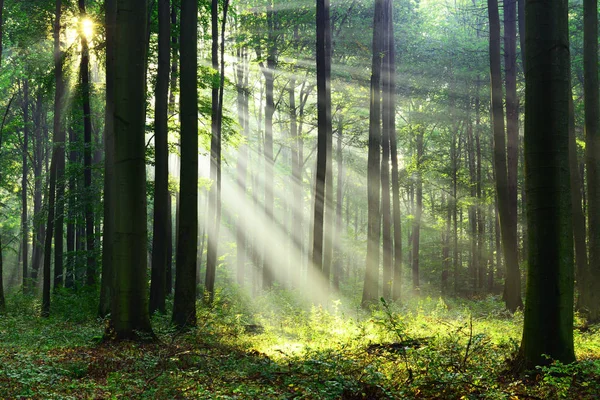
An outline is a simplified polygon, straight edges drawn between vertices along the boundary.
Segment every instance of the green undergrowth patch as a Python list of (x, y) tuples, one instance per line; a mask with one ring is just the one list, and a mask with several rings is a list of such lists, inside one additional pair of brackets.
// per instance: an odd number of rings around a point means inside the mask
[(506, 360), (515, 355), (521, 335), (522, 314), (506, 314), (499, 299), (490, 297), (476, 302), (428, 297), (414, 298), (400, 305), (379, 302), (368, 313), (333, 297), (327, 304), (317, 305), (302, 303), (294, 291), (275, 290), (253, 301), (233, 291), (218, 293), (212, 307), (198, 303), (198, 326), (182, 335), (171, 328), (169, 315), (153, 315), (153, 326), (159, 340), (155, 343), (107, 342), (101, 340), (106, 321), (96, 318), (96, 292), (78, 292), (62, 291), (53, 297), (53, 315), (46, 319), (38, 318), (39, 303), (36, 298), (19, 294), (8, 298), (8, 312), (0, 317), (0, 398), (69, 399), (211, 399), (430, 399), (554, 399), (593, 399), (600, 391), (600, 340), (597, 327), (585, 325), (578, 320), (575, 336), (579, 362), (569, 365), (554, 363), (518, 377), (508, 374)]

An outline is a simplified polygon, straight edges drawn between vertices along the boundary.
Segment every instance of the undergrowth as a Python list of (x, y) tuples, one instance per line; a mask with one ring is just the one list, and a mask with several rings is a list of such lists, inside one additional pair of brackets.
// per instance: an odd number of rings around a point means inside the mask
[(54, 295), (51, 318), (38, 318), (39, 300), (19, 293), (8, 297), (8, 312), (0, 317), (0, 398), (72, 399), (103, 398), (146, 399), (213, 398), (266, 399), (405, 399), (510, 399), (595, 398), (600, 391), (600, 340), (597, 326), (576, 330), (575, 337), (579, 362), (568, 365), (555, 362), (518, 377), (507, 372), (507, 360), (516, 352), (521, 334), (522, 314), (506, 314), (499, 299), (493, 297), (472, 301), (423, 297), (412, 299), (401, 305), (389, 304), (383, 300), (368, 313), (336, 299), (321, 306), (300, 303), (298, 292), (275, 290), (253, 301), (232, 291), (218, 293), (212, 307), (198, 303), (198, 326), (187, 334), (180, 335), (170, 326), (170, 315), (153, 315), (153, 326), (160, 342), (147, 344), (102, 342), (105, 321), (95, 317), (97, 293), (93, 290), (74, 293), (64, 290)]

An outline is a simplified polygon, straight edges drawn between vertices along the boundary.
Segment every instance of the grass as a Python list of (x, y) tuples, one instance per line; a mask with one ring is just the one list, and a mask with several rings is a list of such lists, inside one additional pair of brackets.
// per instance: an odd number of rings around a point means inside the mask
[(252, 302), (241, 300), (233, 293), (221, 293), (213, 307), (198, 305), (199, 326), (182, 336), (169, 326), (169, 316), (153, 315), (153, 325), (160, 342), (149, 344), (101, 342), (105, 322), (94, 317), (96, 308), (96, 292), (72, 293), (65, 291), (54, 296), (52, 316), (46, 320), (38, 317), (39, 302), (35, 298), (18, 294), (8, 298), (9, 311), (0, 318), (0, 398), (69, 399), (210, 399), (378, 399), (382, 398), (507, 399), (597, 398), (600, 391), (600, 339), (597, 326), (587, 327), (578, 320), (575, 336), (578, 363), (567, 365), (555, 363), (517, 378), (508, 373), (506, 360), (515, 355), (521, 335), (522, 314), (508, 315), (497, 298), (491, 297), (476, 301), (446, 300), (424, 297), (410, 300), (402, 306), (379, 304), (368, 314), (335, 300), (325, 308), (299, 304), (291, 291), (274, 291)]

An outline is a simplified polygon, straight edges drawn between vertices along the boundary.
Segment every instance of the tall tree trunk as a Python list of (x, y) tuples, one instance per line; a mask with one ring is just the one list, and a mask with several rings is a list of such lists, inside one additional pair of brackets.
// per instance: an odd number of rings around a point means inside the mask
[(593, 323), (600, 321), (600, 119), (599, 111), (600, 105), (598, 74), (598, 27), (597, 0), (584, 0), (584, 83), (586, 150), (587, 187), (588, 191), (589, 267), (589, 275), (586, 280), (588, 285), (584, 284), (580, 304), (582, 309), (586, 310), (588, 320)]
[(104, 141), (105, 150), (104, 159), (104, 196), (103, 219), (102, 266), (102, 271), (99, 310), (99, 317), (106, 317), (110, 312), (115, 286), (115, 273), (114, 268), (115, 262), (114, 253), (116, 197), (115, 172), (115, 127), (114, 123), (115, 113), (115, 70), (116, 66), (115, 55), (117, 0), (105, 0), (106, 61), (106, 95)]
[(476, 162), (476, 181), (477, 215), (477, 224), (478, 228), (477, 235), (477, 248), (478, 284), (478, 288), (481, 289), (485, 287), (485, 277), (486, 259), (484, 255), (485, 231), (485, 213), (483, 208), (482, 195), (482, 162), (480, 136), (480, 109), (479, 86), (479, 80), (478, 78), (476, 100), (475, 98), (476, 118), (475, 140)]
[(369, 131), (368, 156), (368, 180), (367, 184), (368, 200), (368, 224), (366, 265), (362, 299), (361, 303), (364, 309), (377, 300), (378, 294), (379, 259), (380, 229), (381, 218), (380, 213), (380, 190), (381, 186), (380, 163), (381, 137), (380, 112), (381, 85), (381, 58), (382, 42), (383, 8), (384, 0), (375, 0), (372, 53), (373, 51), (370, 90)]
[(55, 177), (56, 191), (55, 204), (54, 245), (54, 289), (61, 287), (64, 281), (63, 266), (63, 243), (64, 221), (64, 205), (65, 185), (64, 181), (65, 163), (65, 132), (63, 124), (62, 108), (64, 105), (64, 97), (65, 85), (63, 73), (63, 54), (60, 48), (60, 23), (62, 12), (62, 0), (56, 0), (56, 15), (54, 33), (55, 78), (56, 84), (54, 126), (54, 145), (56, 153), (55, 164)]
[(424, 132), (422, 128), (417, 128), (418, 130), (416, 134), (416, 146), (417, 150), (416, 159), (416, 169), (415, 173), (416, 177), (415, 181), (416, 203), (416, 207), (414, 211), (412, 242), (412, 251), (413, 255), (412, 264), (412, 281), (413, 289), (417, 294), (420, 287), (419, 264), (420, 256), (419, 252), (420, 238), (420, 231), (423, 195), (421, 167), (421, 163), (423, 156), (423, 138)]
[[(69, 187), (67, 223), (67, 232), (66, 236), (67, 246), (65, 279), (65, 287), (70, 288), (75, 286), (75, 269), (76, 265), (75, 244), (76, 227), (75, 224), (77, 218), (76, 209), (77, 209), (76, 205), (77, 201), (76, 196), (77, 190), (76, 175), (72, 173), (69, 176)], [(69, 154), (68, 158), (70, 167), (73, 168), (78, 161), (76, 147), (77, 145), (76, 134), (71, 123), (69, 127)]]
[[(488, 0), (488, 8), (490, 24), (490, 62), (492, 97), (492, 115), (494, 146), (494, 164), (502, 242), (506, 268), (505, 293), (505, 300), (507, 309), (513, 312), (522, 306), (516, 234), (516, 213), (512, 217), (511, 212), (512, 200), (510, 183), (507, 165), (506, 143), (504, 129), (504, 116), (502, 104), (502, 95), (500, 61), (500, 24), (497, 0)], [(510, 160), (512, 174), (515, 160)], [(511, 104), (509, 112), (514, 112)], [(513, 114), (508, 118), (515, 118)], [(512, 152), (509, 157), (513, 156)]]
[(218, 244), (221, 220), (221, 160), (223, 100), (224, 78), (224, 51), (225, 31), (229, 1), (225, 1), (223, 5), (223, 18), (221, 28), (221, 53), (219, 58), (218, 45), (218, 0), (212, 0), (212, 32), (213, 36), (212, 49), (212, 67), (219, 72), (219, 84), (212, 89), (212, 102), (211, 125), (212, 130), (211, 143), (211, 178), (214, 183), (210, 192), (209, 213), (211, 221), (209, 221), (210, 229), (207, 242), (207, 258), (206, 281), (205, 286), (209, 303), (213, 301), (215, 286)]
[[(524, 314), (524, 326), (519, 358), (522, 369), (548, 364), (554, 359), (566, 364), (575, 361), (573, 337), (573, 302), (574, 298), (573, 235), (568, 146), (570, 75), (568, 12), (568, 0), (558, 0), (550, 2), (528, 1), (526, 5), (526, 34), (528, 46), (526, 50), (525, 153), (527, 204), (527, 220), (529, 239), (527, 291)], [(593, 7), (592, 12), (597, 15)]]
[[(267, 24), (268, 34), (267, 61), (266, 68), (262, 68), (265, 79), (265, 93), (266, 99), (264, 115), (265, 130), (264, 145), (265, 176), (264, 180), (265, 184), (265, 198), (264, 205), (267, 222), (267, 226), (274, 223), (274, 215), (273, 211), (274, 201), (274, 189), (273, 170), (274, 166), (273, 149), (273, 118), (275, 109), (274, 96), (274, 73), (278, 54), (276, 26), (276, 13), (272, 0), (270, 0), (267, 7)], [(263, 289), (270, 289), (274, 280), (275, 268), (274, 263), (268, 248), (270, 244), (266, 242), (263, 254)]]
[[(478, 280), (479, 260), (477, 252), (477, 205), (476, 203), (469, 206), (468, 212), (470, 229), (470, 273), (471, 283), (470, 287), (474, 294), (476, 293), (478, 288)], [(477, 194), (476, 181), (476, 156), (473, 129), (471, 121), (467, 121), (467, 149), (466, 156), (469, 168), (469, 172), (470, 194), (471, 198), (475, 199)]]
[(175, 292), (173, 314), (173, 322), (177, 327), (182, 328), (196, 325), (196, 289), (195, 285), (196, 265), (196, 257), (198, 234), (198, 108), (197, 75), (197, 38), (198, 6), (196, 0), (182, 0), (181, 7), (181, 25), (180, 48), (181, 71), (180, 78), (180, 94), (181, 145), (180, 200), (179, 227), (176, 256), (176, 269)]
[[(238, 121), (242, 128), (242, 136), (246, 142), (249, 138), (249, 119), (248, 108), (249, 104), (248, 93), (248, 80), (246, 52), (246, 48), (240, 47), (237, 51), (237, 60), (236, 71), (237, 83), (236, 87), (237, 91), (237, 105)], [(245, 268), (247, 251), (246, 228), (245, 210), (238, 211), (236, 231), (237, 245), (237, 283), (242, 287), (245, 280)], [(245, 199), (246, 195), (247, 161), (248, 163), (248, 147), (246, 143), (242, 143), (238, 150), (237, 164), (236, 168), (238, 189), (241, 197)]]
[(392, 300), (393, 250), (392, 227), (392, 214), (390, 198), (390, 169), (389, 167), (391, 158), (390, 149), (390, 114), (396, 112), (390, 108), (390, 47), (391, 31), (388, 26), (391, 24), (390, 5), (390, 0), (385, 0), (383, 6), (384, 10), (383, 27), (383, 47), (382, 52), (383, 56), (382, 69), (382, 139), (381, 180), (382, 193), (381, 202), (382, 231), (383, 247), (382, 261), (383, 273), (383, 297), (388, 300)]
[(55, 232), (55, 202), (57, 173), (60, 156), (62, 152), (64, 159), (64, 149), (61, 153), (61, 145), (64, 144), (64, 138), (61, 138), (61, 121), (63, 93), (62, 53), (60, 47), (60, 36), (61, 24), (62, 4), (62, 0), (56, 0), (56, 4), (54, 26), (54, 73), (56, 89), (55, 88), (54, 111), (54, 129), (52, 159), (50, 170), (50, 182), (48, 208), (48, 217), (45, 242), (43, 289), (41, 315), (48, 318), (50, 311), (50, 279), (53, 232), (55, 237), (55, 270), (54, 274), (55, 288), (61, 286), (62, 282), (62, 256), (57, 258), (56, 253), (60, 253), (62, 249), (56, 246), (63, 241), (57, 239), (58, 228)]
[[(114, 93), (114, 108), (110, 108), (113, 113), (114, 145), (114, 177), (115, 184), (114, 199), (114, 239), (112, 246), (114, 286), (110, 293), (112, 300), (111, 321), (116, 339), (142, 339), (153, 336), (149, 319), (147, 295), (147, 222), (144, 131), (145, 123), (145, 70), (147, 50), (145, 44), (147, 28), (147, 0), (117, 0), (114, 44)], [(112, 14), (109, 21), (114, 21)]]
[(170, 54), (170, 0), (158, 0), (158, 21), (159, 25), (158, 40), (158, 66), (155, 90), (155, 151), (156, 155), (153, 234), (150, 295), (149, 310), (151, 314), (157, 311), (165, 314), (167, 258), (167, 248), (166, 243), (172, 239), (167, 235), (169, 222), (168, 217), (168, 199), (169, 195), (168, 186), (168, 105)]
[(582, 179), (579, 174), (576, 137), (575, 128), (575, 114), (572, 93), (572, 88), (569, 97), (569, 165), (571, 188), (571, 194), (573, 226), (573, 234), (576, 265), (576, 269), (575, 273), (577, 286), (579, 293), (579, 298), (577, 302), (577, 308), (584, 312), (582, 301), (583, 294), (586, 294), (588, 274), (588, 260), (586, 244), (586, 226), (585, 217), (582, 207), (582, 201), (580, 188), (582, 184)]
[[(313, 242), (312, 265), (313, 272), (309, 275), (309, 285), (327, 293), (329, 289), (329, 275), (331, 258), (324, 253), (329, 251), (324, 227), (328, 203), (327, 192), (327, 178), (332, 175), (328, 173), (327, 168), (331, 166), (329, 154), (332, 128), (331, 121), (331, 97), (329, 80), (331, 65), (331, 51), (330, 44), (331, 38), (330, 27), (329, 0), (317, 0), (316, 24), (317, 28), (317, 98), (318, 126), (317, 161), (314, 200)], [(318, 286), (319, 277), (323, 277), (323, 289)], [(313, 293), (313, 299), (321, 293)], [(325, 265), (326, 261), (330, 265)]]
[(390, 147), (392, 170), (392, 192), (393, 224), (394, 258), (393, 275), (392, 298), (395, 301), (399, 301), (401, 294), (402, 264), (402, 242), (401, 219), (400, 204), (399, 181), (399, 174), (395, 117), (396, 113), (396, 86), (395, 77), (396, 73), (395, 62), (395, 43), (393, 9), (393, 1), (387, 1), (388, 26), (386, 30), (388, 38), (387, 42), (388, 52), (386, 59), (389, 64), (388, 69), (389, 77), (383, 91), (385, 96), (384, 105), (389, 111), (387, 123), (384, 129), (389, 129)]
[[(85, 217), (87, 257), (86, 270), (86, 284), (90, 286), (95, 284), (97, 271), (96, 270), (94, 219), (92, 185), (92, 132), (90, 98), (89, 67), (89, 54), (88, 41), (82, 29), (80, 35), (82, 50), (80, 70), (81, 78), (84, 131), (84, 208)], [(78, 0), (80, 19), (82, 22), (86, 17), (85, 0)]]
[(22, 205), (21, 230), (22, 228), (22, 279), (23, 291), (27, 292), (29, 283), (28, 268), (28, 251), (29, 239), (28, 208), (28, 186), (29, 164), (28, 165), (29, 151), (28, 147), (29, 141), (29, 130), (30, 126), (29, 115), (29, 82), (26, 78), (23, 82), (23, 103), (22, 107), (23, 113), (23, 135), (22, 158), (22, 185), (21, 189)]
[[(178, 63), (178, 47), (177, 45), (178, 41), (177, 30), (172, 28), (171, 29), (172, 33), (171, 40), (171, 48), (172, 52), (171, 63), (171, 70), (169, 88), (170, 86), (169, 101), (169, 118), (174, 118), (175, 114), (176, 102), (175, 93), (177, 89)], [(169, 230), (167, 236), (168, 240), (167, 251), (168, 254), (167, 259), (166, 290), (166, 294), (169, 295), (173, 292), (173, 269), (172, 265), (173, 257), (173, 229), (172, 206), (172, 197), (170, 193), (169, 197), (168, 216)], [(177, 11), (178, 9), (176, 1), (171, 1), (171, 27), (175, 27), (177, 24)], [(176, 212), (178, 209), (178, 200), (176, 200)], [(178, 193), (174, 193), (176, 199), (178, 199)], [(177, 213), (174, 218), (177, 220)]]
[(43, 245), (43, 239), (42, 198), (42, 180), (43, 156), (44, 158), (43, 150), (44, 144), (43, 135), (42, 118), (46, 118), (43, 106), (43, 93), (40, 88), (37, 93), (36, 106), (36, 112), (34, 116), (34, 125), (35, 129), (34, 140), (33, 168), (34, 174), (34, 237), (32, 253), (31, 274), (31, 281), (30, 290), (36, 287), (38, 273), (42, 259)]
[(340, 285), (340, 280), (342, 276), (342, 261), (343, 252), (341, 239), (343, 230), (342, 228), (343, 220), (342, 222), (343, 182), (344, 173), (343, 164), (342, 140), (344, 124), (343, 117), (341, 114), (338, 121), (337, 144), (336, 154), (337, 168), (336, 206), (335, 227), (335, 232), (333, 242), (333, 246), (335, 250), (335, 257), (333, 267), (333, 286), (336, 291), (339, 291)]

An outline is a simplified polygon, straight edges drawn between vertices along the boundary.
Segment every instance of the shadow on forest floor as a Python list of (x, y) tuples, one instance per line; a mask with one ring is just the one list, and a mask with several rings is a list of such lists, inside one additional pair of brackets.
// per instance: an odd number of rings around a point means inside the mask
[[(593, 399), (600, 393), (600, 337), (597, 326), (575, 334), (579, 362), (571, 365), (553, 364), (517, 378), (506, 373), (506, 361), (517, 348), (522, 315), (506, 316), (498, 300), (491, 298), (476, 303), (453, 300), (417, 299), (401, 307), (381, 305), (368, 314), (343, 309), (337, 301), (329, 310), (285, 304), (286, 298), (275, 293), (256, 307), (261, 313), (251, 312), (247, 306), (222, 296), (212, 308), (198, 307), (199, 327), (183, 335), (178, 335), (168, 326), (169, 316), (154, 315), (153, 324), (160, 341), (156, 343), (140, 344), (129, 342), (114, 343), (100, 342), (104, 321), (93, 318), (94, 294), (86, 301), (69, 294), (57, 295), (53, 317), (45, 320), (35, 316), (36, 299), (15, 295), (9, 299), (9, 314), (0, 317), (0, 398), (127, 399), (233, 398), (248, 399), (377, 399), (390, 398), (489, 399), (552, 398)], [(277, 312), (269, 309), (270, 301), (278, 306)]]

